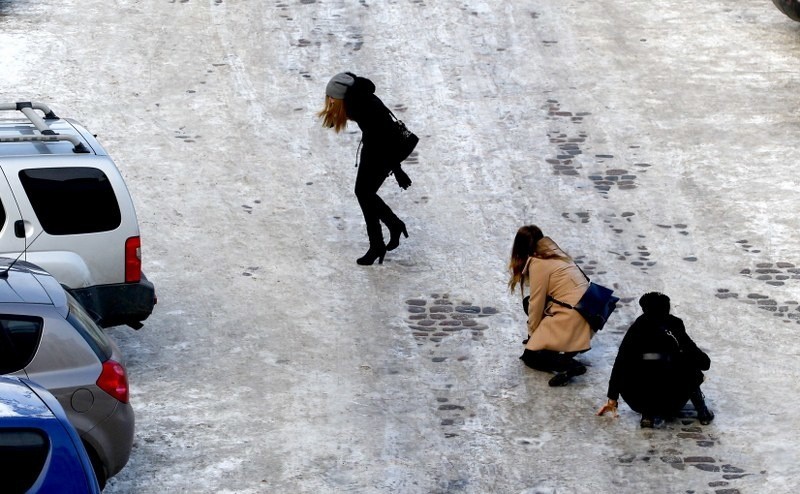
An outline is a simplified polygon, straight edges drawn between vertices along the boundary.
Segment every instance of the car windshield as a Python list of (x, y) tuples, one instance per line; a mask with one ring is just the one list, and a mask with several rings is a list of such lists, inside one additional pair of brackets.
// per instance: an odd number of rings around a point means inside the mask
[(108, 339), (104, 332), (94, 321), (80, 304), (76, 301), (72, 295), (67, 292), (69, 312), (67, 319), (72, 325), (81, 335), (97, 355), (100, 360), (104, 362), (110, 358), (112, 354), (112, 348)]

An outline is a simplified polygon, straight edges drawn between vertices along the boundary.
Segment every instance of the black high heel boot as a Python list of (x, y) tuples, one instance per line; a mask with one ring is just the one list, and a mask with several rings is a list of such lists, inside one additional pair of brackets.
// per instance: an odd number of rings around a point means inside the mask
[(396, 249), (400, 243), (400, 236), (401, 234), (408, 238), (408, 235), (405, 224), (401, 222), (399, 227), (395, 229), (390, 229), (390, 239), (386, 246), (386, 250), (389, 251)]
[(361, 257), (356, 260), (357, 264), (362, 265), (372, 265), (377, 258), (379, 264), (382, 264), (387, 250), (385, 246), (378, 247), (370, 246), (369, 250)]

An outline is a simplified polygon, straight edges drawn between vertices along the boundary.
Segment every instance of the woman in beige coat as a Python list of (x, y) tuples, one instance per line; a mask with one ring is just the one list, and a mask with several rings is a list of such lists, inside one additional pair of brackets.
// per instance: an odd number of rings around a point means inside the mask
[(519, 229), (514, 240), (509, 267), (511, 274), (509, 285), (511, 292), (519, 284), (524, 296), (525, 285), (530, 286), (530, 297), (528, 305), (528, 338), (525, 342), (525, 350), (520, 358), (528, 367), (556, 374), (549, 382), (550, 386), (567, 385), (571, 378), (586, 373), (586, 367), (574, 359), (575, 355), (589, 350), (594, 333), (585, 319), (576, 310), (563, 307), (551, 301), (550, 297), (574, 306), (588, 289), (589, 282), (571, 258), (535, 225), (527, 225)]

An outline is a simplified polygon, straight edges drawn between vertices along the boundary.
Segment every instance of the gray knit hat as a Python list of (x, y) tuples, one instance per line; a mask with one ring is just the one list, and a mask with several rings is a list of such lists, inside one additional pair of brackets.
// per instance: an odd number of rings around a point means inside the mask
[(344, 99), (347, 89), (354, 84), (355, 80), (351, 75), (343, 72), (337, 74), (331, 78), (326, 87), (326, 95), (332, 98), (339, 99)]

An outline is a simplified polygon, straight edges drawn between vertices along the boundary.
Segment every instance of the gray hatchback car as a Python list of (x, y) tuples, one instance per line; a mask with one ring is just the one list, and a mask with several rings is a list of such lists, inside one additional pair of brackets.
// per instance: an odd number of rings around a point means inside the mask
[(134, 413), (129, 401), (127, 373), (119, 349), (97, 325), (82, 307), (50, 274), (33, 264), (0, 257), (0, 373), (25, 377), (48, 389), (59, 401), (72, 424), (78, 432), (91, 460), (101, 487), (127, 464), (132, 446), (134, 433)]

